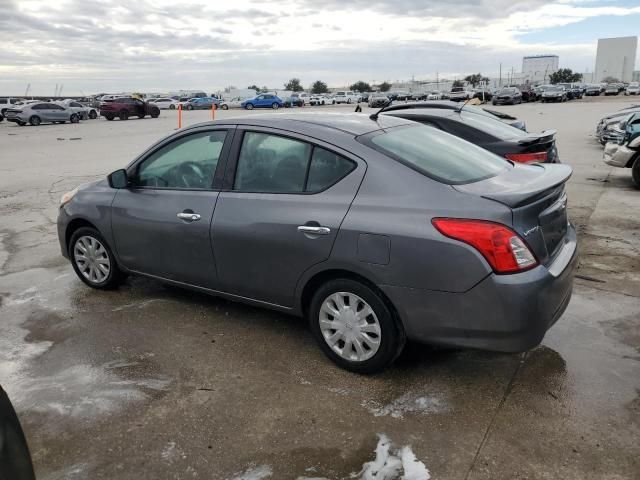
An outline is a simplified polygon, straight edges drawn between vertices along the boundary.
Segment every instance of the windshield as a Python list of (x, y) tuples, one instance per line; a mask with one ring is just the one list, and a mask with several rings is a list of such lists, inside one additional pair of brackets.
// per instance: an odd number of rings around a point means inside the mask
[(470, 183), (494, 176), (500, 172), (507, 169), (510, 165), (507, 161), (488, 151), (454, 136), (429, 126), (418, 125), (406, 127), (399, 127), (383, 131), (379, 131), (363, 141), (373, 148), (444, 184), (461, 184)]
[(560, 87), (547, 87), (546, 86), (545, 91), (554, 92), (558, 92), (562, 91), (562, 88)]
[(516, 92), (515, 88), (507, 88), (500, 90), (499, 94), (500, 93), (507, 94), (514, 93)]

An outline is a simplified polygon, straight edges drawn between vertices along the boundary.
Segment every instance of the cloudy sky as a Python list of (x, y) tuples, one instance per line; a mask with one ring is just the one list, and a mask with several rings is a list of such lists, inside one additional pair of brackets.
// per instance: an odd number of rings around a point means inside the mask
[(580, 71), (593, 71), (597, 38), (640, 34), (640, 0), (237, 0), (226, 2), (207, 0), (0, 0), (0, 95), (23, 94), (28, 83), (35, 95), (53, 95), (56, 84), (63, 84), (66, 95), (111, 91), (164, 91), (183, 88), (213, 91), (232, 85), (243, 88), (250, 84), (280, 87), (289, 78), (298, 76), (306, 87), (319, 78), (332, 86), (342, 86), (360, 79), (370, 82), (433, 78), (437, 70), (441, 77), (463, 76), (475, 72), (497, 77), (500, 62), (504, 70), (520, 71), (523, 54), (558, 54), (561, 66)]

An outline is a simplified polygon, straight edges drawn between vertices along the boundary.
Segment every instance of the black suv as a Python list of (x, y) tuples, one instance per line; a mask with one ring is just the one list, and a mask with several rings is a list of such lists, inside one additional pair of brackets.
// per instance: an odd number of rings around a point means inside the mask
[(116, 116), (122, 120), (127, 120), (131, 116), (136, 116), (141, 119), (148, 115), (156, 119), (160, 114), (160, 109), (154, 104), (132, 97), (124, 97), (104, 102), (100, 104), (100, 115), (105, 117), (108, 120), (113, 120)]

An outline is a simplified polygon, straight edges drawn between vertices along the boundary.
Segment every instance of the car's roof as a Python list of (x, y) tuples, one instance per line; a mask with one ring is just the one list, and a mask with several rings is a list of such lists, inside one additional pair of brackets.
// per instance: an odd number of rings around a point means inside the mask
[[(386, 116), (384, 115), (393, 116), (401, 115), (405, 118), (412, 117), (419, 117), (424, 116), (445, 118), (448, 117), (459, 117), (459, 113), (460, 112), (448, 109), (428, 108), (414, 108), (410, 109), (404, 110), (387, 111), (383, 112), (380, 116)], [(473, 112), (465, 111), (465, 113), (470, 113), (479, 115)]]
[(315, 113), (265, 113), (233, 118), (198, 124), (192, 127), (200, 127), (208, 125), (230, 124), (272, 127), (290, 129), (298, 122), (302, 122), (307, 125), (313, 125), (337, 130), (354, 135), (360, 135), (385, 128), (390, 128), (407, 124), (411, 122), (402, 118), (381, 115), (375, 120), (371, 119), (369, 115), (358, 113), (330, 113), (319, 112)]

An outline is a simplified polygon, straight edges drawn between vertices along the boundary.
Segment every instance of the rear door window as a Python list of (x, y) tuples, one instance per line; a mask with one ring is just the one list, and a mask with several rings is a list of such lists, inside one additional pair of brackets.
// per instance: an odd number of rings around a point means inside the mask
[(509, 162), (486, 150), (459, 138), (433, 128), (421, 125), (397, 127), (378, 131), (359, 138), (361, 142), (429, 177), (446, 184), (463, 184), (470, 183), (495, 176), (499, 173), (511, 167)]

